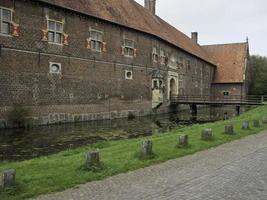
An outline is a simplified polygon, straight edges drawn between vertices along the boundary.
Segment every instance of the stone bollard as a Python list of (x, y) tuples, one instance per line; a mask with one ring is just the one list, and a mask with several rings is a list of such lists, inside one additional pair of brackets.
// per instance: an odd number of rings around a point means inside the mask
[(212, 140), (213, 136), (213, 134), (212, 129), (204, 129), (203, 131), (202, 129), (201, 139), (207, 141), (208, 140)]
[(267, 116), (264, 116), (262, 120), (263, 123), (266, 124), (267, 124)]
[(232, 135), (234, 134), (234, 126), (232, 125), (226, 125), (225, 128), (225, 134)]
[(255, 128), (259, 128), (260, 126), (260, 121), (258, 120), (253, 120), (253, 125)]
[(188, 135), (180, 135), (178, 139), (178, 147), (181, 147), (188, 146)]
[(100, 156), (99, 151), (95, 151), (91, 152), (88, 152), (86, 155), (86, 167), (89, 169), (100, 166)]
[(6, 170), (1, 173), (0, 174), (0, 189), (5, 189), (3, 188), (14, 186), (15, 184), (16, 175), (16, 171), (13, 169), (9, 169), (11, 170)]
[(249, 129), (249, 122), (248, 121), (244, 121), (242, 124), (242, 129)]
[(142, 152), (144, 156), (149, 156), (153, 154), (153, 144), (152, 140), (145, 140), (142, 145)]

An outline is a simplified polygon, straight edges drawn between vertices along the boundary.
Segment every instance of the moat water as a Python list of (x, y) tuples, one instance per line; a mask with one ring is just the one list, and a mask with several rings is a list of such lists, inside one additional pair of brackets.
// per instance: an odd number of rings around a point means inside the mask
[(71, 149), (83, 146), (88, 144), (92, 144), (100, 141), (113, 140), (129, 139), (133, 138), (150, 136), (154, 134), (163, 134), (170, 131), (170, 130), (182, 128), (186, 126), (190, 126), (197, 123), (202, 123), (221, 120), (225, 118), (234, 116), (236, 112), (234, 107), (223, 108), (203, 108), (199, 110), (197, 116), (192, 117), (189, 111), (185, 111), (174, 114), (169, 114), (157, 116), (137, 118), (132, 120), (124, 119), (108, 121), (99, 121), (71, 124), (67, 124), (50, 126), (38, 127), (30, 129), (18, 129), (0, 130), (0, 161), (9, 160), (24, 160), (56, 153), (67, 149)]

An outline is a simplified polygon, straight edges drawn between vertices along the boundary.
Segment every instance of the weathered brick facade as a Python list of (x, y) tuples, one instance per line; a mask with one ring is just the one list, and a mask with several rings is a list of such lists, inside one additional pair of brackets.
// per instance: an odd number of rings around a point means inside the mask
[[(0, 0), (0, 7), (8, 8), (13, 10), (13, 16), (12, 21), (18, 25), (18, 36), (0, 34), (0, 119), (6, 120), (8, 111), (12, 108), (14, 103), (19, 103), (32, 109), (32, 115), (35, 124), (49, 124), (59, 122), (69, 122), (127, 117), (130, 112), (140, 115), (147, 115), (155, 112), (168, 112), (170, 93), (186, 95), (210, 95), (215, 66), (161, 39), (149, 34), (92, 17), (34, 1), (10, 0)], [(43, 30), (47, 29), (47, 19), (51, 19), (64, 22), (63, 31), (67, 36), (67, 44), (58, 45), (42, 41), (44, 34)], [(105, 45), (105, 51), (97, 52), (88, 49), (87, 39), (90, 38), (90, 29), (101, 31)], [(153, 77), (156, 73), (161, 75), (163, 81), (161, 91), (163, 95), (162, 104), (156, 109), (152, 109), (154, 90), (158, 89), (153, 86)], [(134, 40), (135, 56), (129, 57), (122, 55), (122, 47), (125, 38)], [(169, 61), (164, 63), (154, 62), (152, 52), (156, 46), (159, 55), (161, 48)], [(50, 73), (49, 62), (61, 63), (61, 73), (57, 74)], [(132, 79), (126, 79), (125, 74), (127, 70), (132, 72)], [(170, 85), (172, 80), (175, 85)]]

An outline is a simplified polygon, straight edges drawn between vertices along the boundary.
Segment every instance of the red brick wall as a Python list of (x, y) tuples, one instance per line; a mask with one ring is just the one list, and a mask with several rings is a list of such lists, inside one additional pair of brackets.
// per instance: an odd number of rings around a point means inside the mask
[[(6, 118), (7, 110), (15, 103), (20, 103), (26, 106), (32, 107), (32, 117), (47, 116), (52, 113), (80, 114), (85, 113), (102, 113), (114, 111), (129, 111), (133, 110), (149, 113), (151, 109), (151, 75), (153, 70), (158, 70), (165, 74), (165, 83), (167, 87), (167, 71), (172, 70), (185, 76), (185, 83), (184, 94), (209, 94), (211, 81), (213, 77), (212, 66), (152, 36), (86, 16), (82, 16), (51, 7), (45, 7), (37, 3), (30, 3), (31, 1), (17, 1), (14, 5), (13, 21), (19, 24), (19, 37), (0, 36), (0, 42), (3, 46), (0, 58), (0, 118)], [(42, 42), (42, 29), (46, 29), (47, 24), (46, 16), (52, 19), (65, 21), (64, 32), (69, 35), (69, 45), (55, 45)], [(96, 53), (86, 48), (86, 40), (89, 36), (89, 27), (103, 31), (103, 41), (107, 43), (107, 52)], [(183, 58), (183, 64), (175, 69), (171, 69), (167, 66), (152, 62), (152, 50), (154, 46), (164, 50), (168, 57)], [(136, 58), (128, 58), (121, 55), (121, 49), (124, 37), (134, 40), (137, 53)], [(49, 73), (49, 62), (57, 62), (62, 64), (62, 73), (57, 75)], [(9, 8), (13, 8), (13, 3), (9, 0), (1, 0), (0, 6)], [(125, 70), (133, 70), (133, 80), (125, 80)], [(161, 110), (168, 111), (167, 89), (164, 96), (165, 102)], [(187, 67), (186, 61), (190, 61), (190, 67)]]

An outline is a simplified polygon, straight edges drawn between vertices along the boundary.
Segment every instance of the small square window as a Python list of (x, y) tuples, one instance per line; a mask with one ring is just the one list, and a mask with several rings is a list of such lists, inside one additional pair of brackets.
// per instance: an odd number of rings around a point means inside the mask
[(228, 91), (224, 91), (223, 94), (224, 97), (229, 97), (230, 96), (230, 92)]
[(49, 64), (49, 73), (54, 74), (61, 74), (61, 63), (57, 63), (51, 62)]
[(133, 78), (133, 72), (129, 70), (126, 70), (125, 73), (125, 79), (130, 80), (134, 79)]

